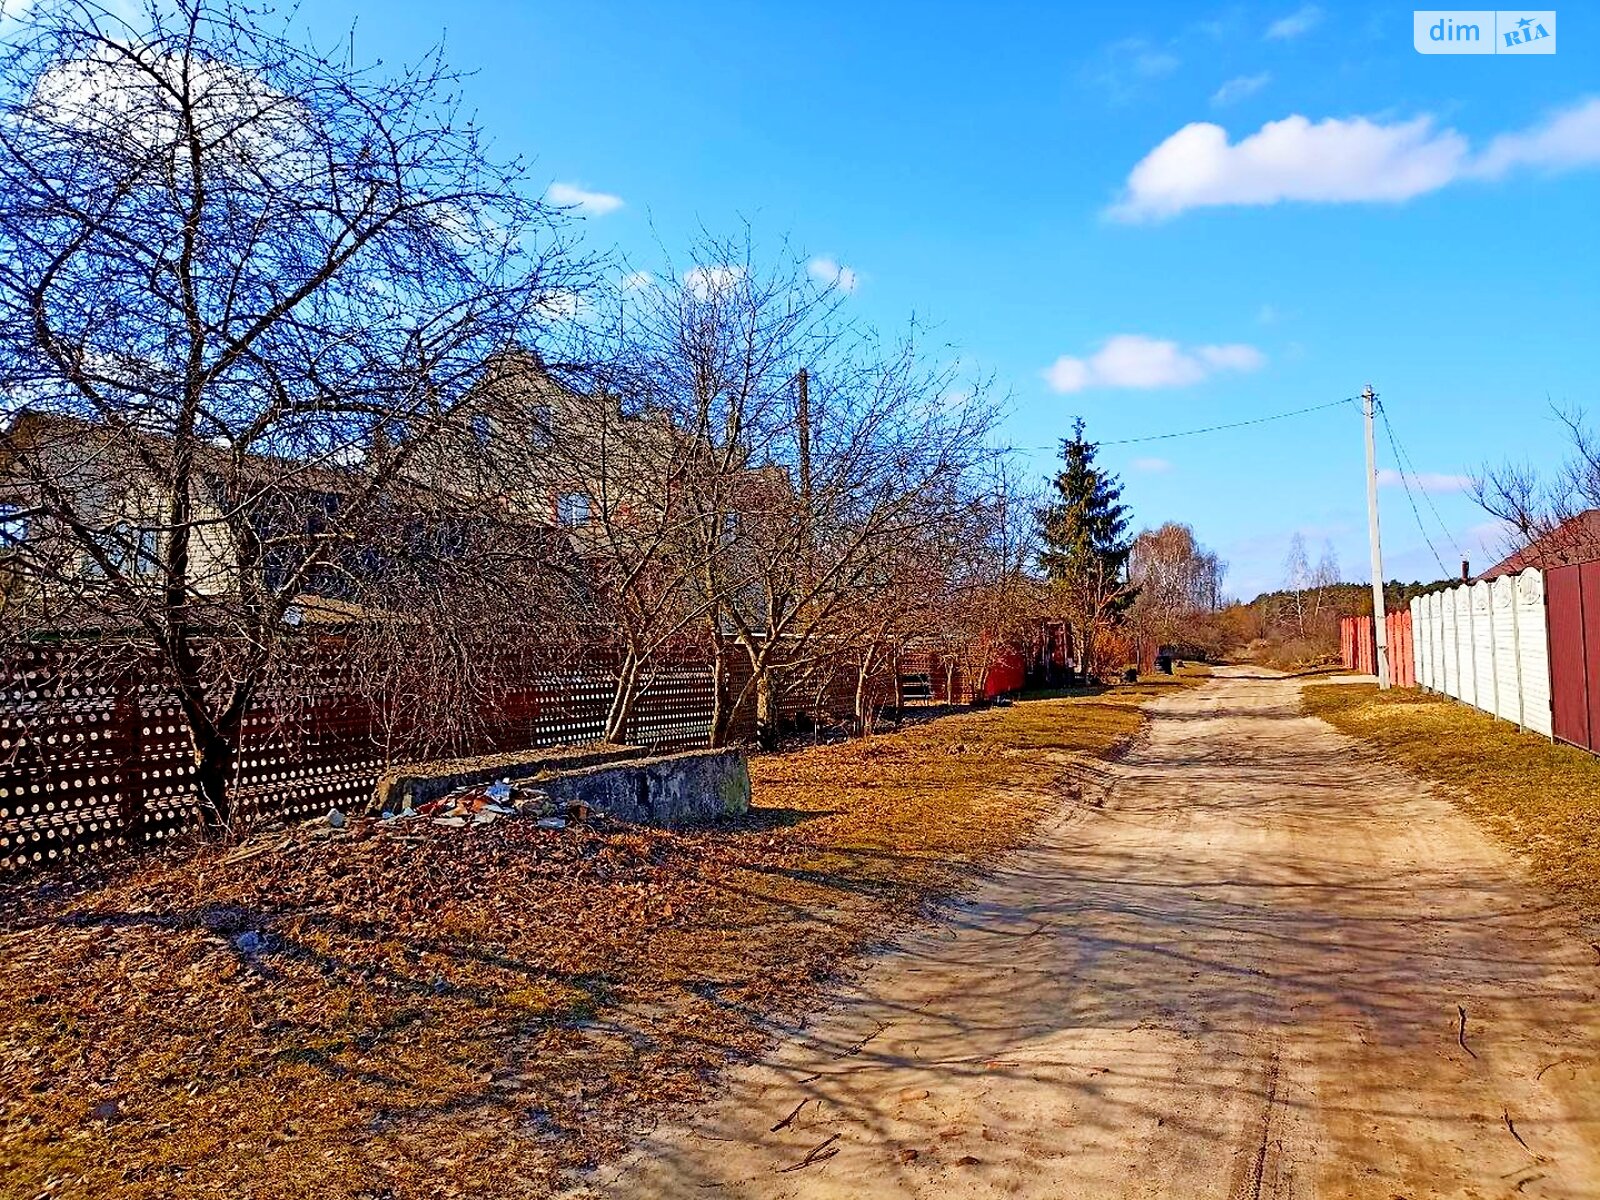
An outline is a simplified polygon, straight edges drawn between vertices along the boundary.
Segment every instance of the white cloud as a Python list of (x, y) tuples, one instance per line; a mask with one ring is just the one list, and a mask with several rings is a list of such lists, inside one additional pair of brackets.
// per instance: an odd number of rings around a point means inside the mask
[(1246, 98), (1263, 89), (1272, 79), (1270, 72), (1262, 72), (1256, 75), (1235, 77), (1223, 83), (1211, 97), (1211, 103), (1215, 106), (1224, 106)]
[(808, 265), (809, 274), (819, 282), (826, 286), (835, 288), (844, 293), (854, 293), (859, 286), (860, 277), (857, 271), (849, 266), (841, 265), (831, 256), (824, 255), (811, 259)]
[(1108, 216), (1125, 221), (1160, 220), (1200, 207), (1270, 205), (1286, 201), (1334, 203), (1403, 201), (1465, 179), (1500, 177), (1517, 168), (1567, 170), (1600, 165), (1600, 98), (1589, 98), (1558, 112), (1530, 128), (1495, 138), (1482, 153), (1474, 155), (1466, 138), (1452, 129), (1438, 129), (1429, 115), (1387, 124), (1365, 118), (1329, 118), (1314, 123), (1299, 114), (1273, 122), (1233, 143), (1220, 124), (1193, 122), (1168, 137), (1133, 167), (1121, 198), (1108, 210)]
[(1399, 201), (1443, 186), (1459, 175), (1467, 156), (1467, 141), (1453, 131), (1436, 131), (1429, 117), (1384, 126), (1363, 118), (1324, 120), (1314, 124), (1298, 114), (1266, 125), (1233, 145), (1221, 125), (1192, 122), (1157, 146), (1130, 172), (1124, 197), (1110, 213), (1122, 220), (1163, 219), (1196, 207), (1227, 205), (1267, 205), (1286, 200), (1319, 201)]
[(728, 265), (696, 266), (683, 274), (683, 283), (697, 300), (707, 300), (731, 288), (744, 278), (745, 273), (743, 267)]
[(1132, 54), (1131, 63), (1136, 74), (1146, 78), (1158, 78), (1174, 72), (1181, 64), (1180, 58), (1168, 51), (1157, 49), (1143, 48), (1137, 50)]
[(1164, 473), (1172, 470), (1172, 464), (1167, 460), (1157, 457), (1143, 457), (1134, 459), (1131, 464), (1134, 470), (1146, 473)]
[[(48, 69), (35, 84), (29, 119), (89, 132), (168, 155), (180, 153), (186, 119), (194, 122), (199, 138), (243, 164), (274, 170), (302, 166), (308, 149), (306, 109), (299, 101), (270, 87), (261, 76), (245, 68), (214, 61), (190, 61), (147, 45), (130, 47), (122, 54), (107, 44), (88, 57), (62, 62)], [(187, 119), (172, 97), (186, 87), (193, 98)]]
[(1508, 522), (1492, 520), (1472, 526), (1468, 532), (1469, 538), (1476, 541), (1479, 550), (1488, 556), (1491, 563), (1503, 557), (1523, 543), (1515, 526)]
[[(1420, 472), (1410, 476), (1410, 486), (1429, 492), (1459, 492), (1469, 487), (1472, 481), (1469, 476), (1454, 474), (1431, 472)], [(1378, 471), (1377, 478), (1379, 485), (1383, 487), (1403, 487), (1402, 475), (1397, 470), (1385, 468)]]
[(1265, 356), (1254, 347), (1246, 344), (1203, 345), (1195, 352), (1202, 362), (1214, 370), (1253, 371), (1265, 364)]
[(1474, 173), (1497, 178), (1514, 168), (1523, 166), (1553, 170), (1569, 169), (1600, 164), (1600, 97), (1594, 97), (1555, 114), (1529, 129), (1496, 137), (1474, 164)]
[(587, 189), (575, 184), (563, 182), (551, 183), (545, 198), (552, 204), (564, 207), (573, 207), (585, 215), (598, 217), (612, 213), (625, 205), (623, 199), (616, 195)]
[(557, 289), (542, 297), (538, 303), (539, 311), (548, 318), (554, 320), (568, 320), (577, 316), (585, 310), (587, 304), (577, 292), (565, 289)]
[(1265, 358), (1257, 348), (1241, 344), (1207, 345), (1186, 349), (1174, 341), (1124, 333), (1107, 339), (1096, 353), (1084, 358), (1063, 355), (1041, 373), (1051, 389), (1059, 393), (1073, 393), (1092, 387), (1147, 389), (1181, 386), (1196, 383), (1219, 371), (1254, 371), (1264, 364)]
[(1265, 34), (1265, 38), (1277, 40), (1291, 40), (1304, 35), (1320, 23), (1323, 15), (1322, 10), (1316, 4), (1307, 4), (1292, 13), (1273, 22), (1268, 28)]
[(1118, 39), (1102, 47), (1082, 70), (1083, 83), (1114, 104), (1126, 103), (1143, 93), (1152, 82), (1171, 74), (1182, 65), (1179, 57), (1167, 46), (1155, 44), (1140, 36)]

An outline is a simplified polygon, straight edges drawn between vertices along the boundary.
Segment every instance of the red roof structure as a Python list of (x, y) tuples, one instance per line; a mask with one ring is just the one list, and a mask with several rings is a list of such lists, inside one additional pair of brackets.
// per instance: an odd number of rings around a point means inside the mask
[(1529, 568), (1547, 569), (1600, 559), (1600, 507), (1580, 512), (1478, 576), (1479, 580), (1489, 580)]

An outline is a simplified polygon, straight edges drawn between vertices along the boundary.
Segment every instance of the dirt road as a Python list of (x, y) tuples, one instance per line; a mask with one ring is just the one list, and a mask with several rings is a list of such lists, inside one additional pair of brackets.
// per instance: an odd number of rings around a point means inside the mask
[(755, 1067), (733, 1073), (717, 1101), (684, 1127), (660, 1129), (596, 1189), (615, 1196), (1179, 1198), (1600, 1196), (1600, 955), (1497, 847), (1446, 802), (1319, 721), (1298, 716), (1297, 683), (1234, 670), (1201, 688), (1160, 702), (1147, 738), (1117, 769), (1110, 792), (1073, 799), (1037, 840), (967, 898), (883, 956), (833, 1008)]

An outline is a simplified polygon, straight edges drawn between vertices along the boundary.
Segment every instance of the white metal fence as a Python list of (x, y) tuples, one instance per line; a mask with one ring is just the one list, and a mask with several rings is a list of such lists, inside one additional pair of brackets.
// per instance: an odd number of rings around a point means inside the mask
[(1411, 600), (1412, 634), (1417, 684), (1452, 697), (1547, 736), (1551, 734), (1551, 702), (1544, 579), (1540, 570), (1530, 569), (1520, 573), (1425, 595)]

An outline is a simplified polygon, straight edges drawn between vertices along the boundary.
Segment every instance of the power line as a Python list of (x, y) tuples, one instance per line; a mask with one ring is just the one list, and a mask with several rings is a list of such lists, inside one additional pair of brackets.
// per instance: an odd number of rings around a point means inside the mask
[[(1434, 557), (1443, 577), (1448, 577), (1450, 573), (1430, 538), (1422, 520), (1410, 484), (1408, 474), (1401, 456), (1397, 439), (1387, 415), (1381, 405), (1378, 412), (1382, 417), (1385, 430), (1395, 455), (1396, 467), (1416, 523), (1425, 543)], [(1420, 491), (1421, 484), (1419, 479), (1418, 486)]]
[(1354, 397), (1347, 397), (1340, 400), (1247, 420), (1194, 429), (1106, 441), (1097, 443), (1102, 446), (1124, 445), (1192, 436), (1262, 424), (1337, 407), (1354, 401)]
[[(1333, 408), (1354, 402), (1355, 397), (1347, 397), (1340, 400), (1240, 421), (1187, 430), (1166, 432), (1097, 442), (1100, 447), (1126, 445), (1188, 437), (1246, 427), (1290, 418)], [(1013, 447), (1013, 449), (1056, 449), (1053, 444), (1048, 446), (1022, 447)]]
[(1418, 484), (1418, 490), (1432, 513), (1444, 536), (1459, 557), (1465, 557), (1449, 526), (1443, 520), (1427, 488), (1423, 486), (1420, 475), (1412, 459), (1385, 412), (1384, 419), (1399, 459), (1404, 464)]

